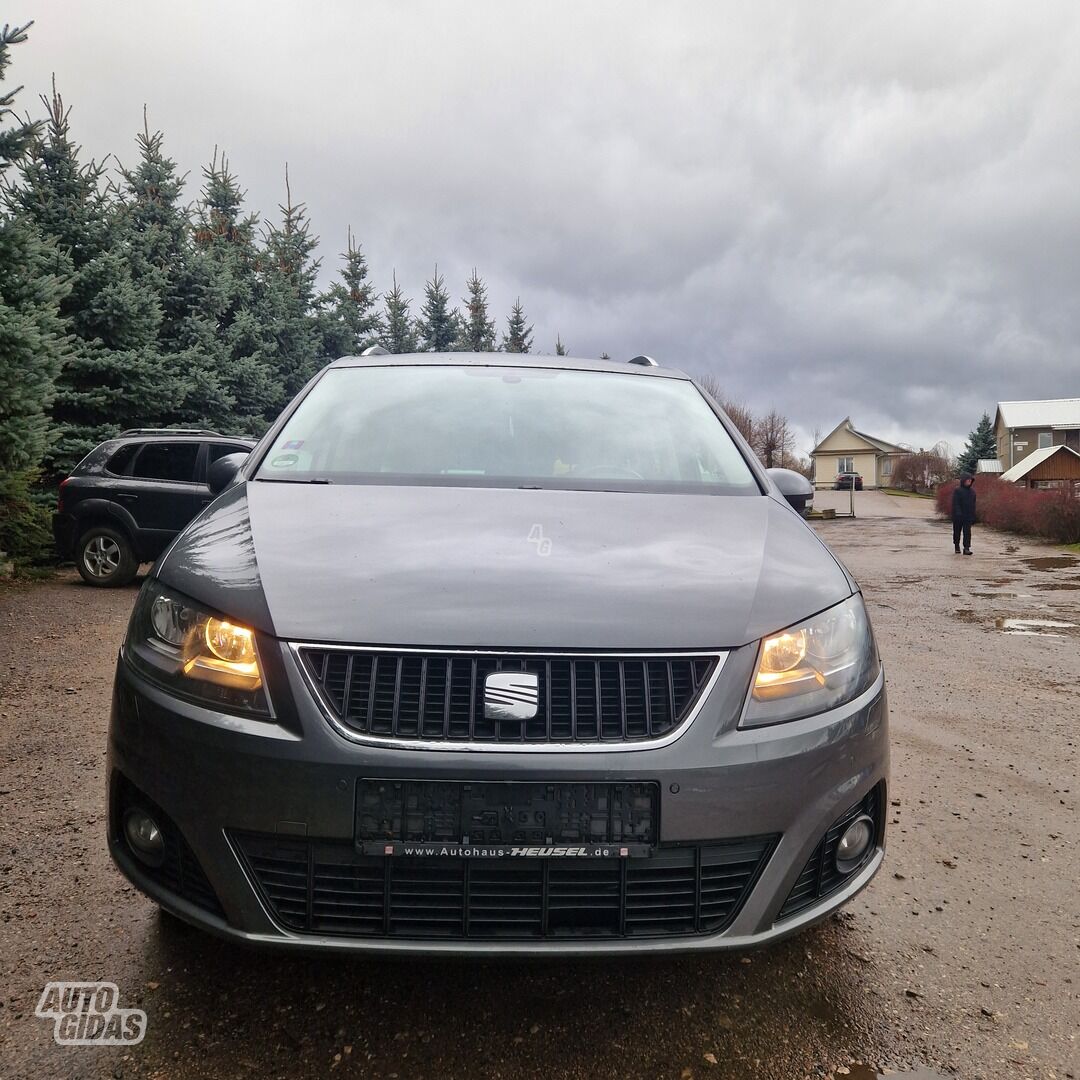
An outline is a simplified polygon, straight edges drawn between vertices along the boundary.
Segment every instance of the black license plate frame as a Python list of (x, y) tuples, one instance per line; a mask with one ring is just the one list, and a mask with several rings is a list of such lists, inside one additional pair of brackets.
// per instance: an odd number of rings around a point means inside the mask
[(660, 788), (655, 781), (581, 782), (577, 781), (421, 780), (390, 778), (361, 778), (357, 780), (354, 826), (355, 846), (362, 854), (411, 858), (507, 858), (536, 859), (649, 857), (659, 843)]

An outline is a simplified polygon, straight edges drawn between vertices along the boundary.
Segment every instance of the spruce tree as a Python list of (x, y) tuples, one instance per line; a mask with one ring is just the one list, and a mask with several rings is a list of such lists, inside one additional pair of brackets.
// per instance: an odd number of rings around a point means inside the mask
[(255, 310), (260, 287), (257, 274), (258, 252), (255, 239), (258, 217), (243, 212), (244, 194), (226, 159), (215, 151), (212, 162), (203, 169), (204, 186), (195, 209), (194, 242), (207, 270), (206, 312), (213, 322), (212, 356), (216, 371), (232, 403), (230, 415), (221, 423), (229, 434), (260, 434), (282, 401), (282, 388), (272, 375), (269, 357), (276, 348)]
[(474, 267), (471, 276), (466, 283), (468, 294), (463, 300), (465, 307), (464, 317), (461, 319), (458, 340), (455, 346), (463, 352), (495, 352), (496, 340), (495, 322), (488, 315), (487, 288)]
[[(47, 410), (53, 397), (55, 380), (67, 353), (65, 324), (58, 308), (69, 287), (66, 275), (58, 274), (56, 254), (42, 239), (33, 223), (0, 211), (0, 551), (19, 557), (34, 557), (51, 548), (45, 513), (31, 502), (29, 492), (47, 445)], [(0, 94), (0, 173), (21, 160), (32, 144), (38, 125), (16, 120), (12, 106), (16, 91)], [(0, 83), (10, 62), (9, 48), (26, 40), (30, 23), (14, 28), (5, 25), (0, 32)]]
[(52, 245), (54, 273), (71, 274), (71, 290), (59, 307), (73, 338), (70, 357), (59, 375), (52, 412), (53, 442), (45, 457), (45, 468), (52, 477), (67, 471), (96, 444), (131, 423), (158, 425), (181, 393), (182, 379), (167, 369), (156, 346), (162, 312), (151, 285), (134, 279), (115, 210), (102, 183), (103, 167), (92, 161), (84, 166), (70, 137), (69, 114), (54, 86), (52, 96), (42, 99), (48, 113), (43, 136), (34, 140), (22, 163), (20, 183), (8, 192), (13, 210), (35, 226)]
[(425, 299), (418, 322), (418, 331), (421, 351), (434, 352), (447, 352), (452, 350), (458, 331), (458, 314), (450, 308), (450, 297), (443, 277), (439, 273), (436, 265), (433, 277), (425, 285)]
[(208, 296), (214, 287), (212, 266), (204, 252), (194, 247), (189, 209), (181, 203), (185, 177), (179, 176), (175, 162), (164, 154), (162, 132), (150, 132), (144, 107), (144, 130), (138, 134), (139, 161), (133, 169), (121, 168), (119, 226), (135, 280), (152, 287), (162, 313), (157, 346), (167, 368), (178, 381), (176, 398), (170, 403), (163, 418), (167, 423), (192, 426), (228, 426), (233, 400), (220, 377), (216, 326)]
[(320, 353), (318, 327), (312, 315), (319, 261), (312, 256), (319, 239), (312, 235), (304, 203), (293, 204), (286, 165), (286, 202), (278, 207), (282, 221), (267, 228), (261, 262), (261, 291), (257, 310), (275, 346), (267, 357), (281, 388), (280, 407), (295, 395), (319, 368)]
[(566, 347), (561, 341), (561, 336), (557, 334), (557, 338), (555, 348), (555, 356), (568, 356)]
[(410, 315), (411, 302), (403, 293), (396, 279), (396, 271), (393, 271), (393, 288), (385, 294), (385, 313), (384, 328), (380, 341), (383, 347), (393, 354), (411, 353), (417, 351), (416, 329)]
[[(0, 214), (0, 482), (5, 484), (17, 473), (27, 474), (38, 466), (47, 447), (47, 409), (53, 397), (55, 380), (65, 357), (66, 334), (59, 307), (69, 288), (63, 264), (57, 267), (54, 253), (50, 251), (31, 222), (4, 212)], [(18, 90), (0, 93), (0, 173), (19, 162), (30, 148), (40, 125), (18, 120), (12, 106)], [(4, 80), (10, 60), (9, 48), (26, 40), (30, 22), (20, 27), (4, 26), (0, 33), (0, 83)]]
[(318, 297), (317, 306), (324, 358), (329, 362), (343, 355), (357, 355), (380, 340), (382, 320), (376, 305), (379, 298), (368, 278), (368, 267), (360, 246), (355, 243), (350, 227), (347, 234), (347, 247), (342, 256), (344, 266), (340, 273), (340, 279)]
[(509, 353), (530, 353), (533, 333), (533, 327), (528, 323), (519, 297), (513, 305), (507, 321), (507, 332), (503, 338), (502, 351)]
[(985, 411), (976, 428), (970, 433), (966, 446), (957, 460), (957, 472), (974, 474), (977, 470), (979, 460), (992, 458), (996, 459), (998, 455), (997, 442), (990, 416)]

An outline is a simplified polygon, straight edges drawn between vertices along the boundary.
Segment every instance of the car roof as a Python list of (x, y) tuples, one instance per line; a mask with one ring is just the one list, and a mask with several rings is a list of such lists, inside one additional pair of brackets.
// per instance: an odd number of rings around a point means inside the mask
[(366, 356), (344, 356), (330, 364), (330, 368), (428, 366), (458, 366), (503, 367), (530, 369), (556, 369), (604, 372), (683, 380), (688, 380), (689, 376), (677, 369), (618, 361), (535, 354), (485, 353), (446, 353), (375, 354)]

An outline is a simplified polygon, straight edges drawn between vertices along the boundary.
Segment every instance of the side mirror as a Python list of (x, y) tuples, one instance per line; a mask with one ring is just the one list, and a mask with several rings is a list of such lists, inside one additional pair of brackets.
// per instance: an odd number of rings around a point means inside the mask
[(238, 452), (220, 457), (209, 466), (206, 479), (207, 485), (213, 495), (217, 495), (236, 482), (241, 468), (248, 457), (247, 453)]
[(813, 498), (814, 488), (810, 481), (796, 471), (780, 468), (766, 469), (767, 474), (791, 506), (800, 513), (804, 513), (808, 504)]

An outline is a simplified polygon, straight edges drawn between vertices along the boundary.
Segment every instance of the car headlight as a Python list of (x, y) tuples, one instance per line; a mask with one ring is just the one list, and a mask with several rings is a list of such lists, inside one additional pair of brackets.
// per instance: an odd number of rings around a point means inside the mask
[(181, 695), (226, 711), (269, 715), (269, 709), (259, 662), (255, 636), (252, 629), (201, 608), (198, 604), (150, 579), (141, 590), (130, 621), (124, 652), (132, 666), (148, 678)]
[(841, 705), (857, 697), (872, 685), (878, 674), (879, 661), (864, 603), (860, 594), (856, 595), (804, 622), (762, 640), (752, 689), (741, 726), (757, 726), (808, 717)]

